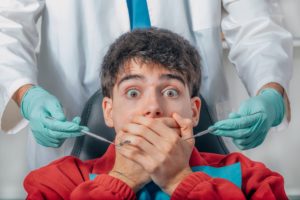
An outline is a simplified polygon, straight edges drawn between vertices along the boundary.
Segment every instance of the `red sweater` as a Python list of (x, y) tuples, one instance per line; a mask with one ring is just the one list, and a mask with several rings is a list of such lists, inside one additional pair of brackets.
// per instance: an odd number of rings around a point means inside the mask
[[(114, 165), (115, 153), (114, 147), (110, 146), (104, 156), (97, 159), (86, 161), (82, 161), (74, 157), (68, 156), (53, 162), (46, 166), (31, 172), (26, 178), (24, 182), (24, 187), (28, 194), (27, 199), (33, 200), (48, 199), (52, 200), (67, 199), (103, 199), (107, 200), (114, 199), (136, 199), (136, 195), (130, 187), (119, 179), (107, 175)], [(203, 199), (207, 200), (214, 199), (260, 199), (264, 200), (281, 199), (288, 199), (285, 193), (283, 178), (281, 175), (266, 168), (264, 164), (252, 161), (239, 153), (232, 153), (228, 155), (222, 155), (207, 153), (200, 153), (194, 148), (190, 161), (190, 166), (206, 166), (221, 167), (240, 162), (242, 174), (242, 187), (241, 189), (231, 182), (225, 179), (219, 178), (213, 178), (202, 172), (195, 172), (184, 179), (178, 186), (172, 194), (171, 199), (177, 200), (188, 199)], [(93, 181), (89, 180), (89, 174), (99, 174)]]

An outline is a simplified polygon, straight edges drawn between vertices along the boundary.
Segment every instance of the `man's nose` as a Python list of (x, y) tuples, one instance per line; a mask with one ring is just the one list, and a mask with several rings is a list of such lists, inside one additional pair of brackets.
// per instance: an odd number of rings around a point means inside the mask
[(144, 106), (143, 104), (144, 110), (144, 111), (143, 115), (147, 117), (153, 117), (151, 118), (159, 117), (163, 116), (162, 105), (161, 105), (162, 103), (157, 95), (149, 95), (146, 100)]

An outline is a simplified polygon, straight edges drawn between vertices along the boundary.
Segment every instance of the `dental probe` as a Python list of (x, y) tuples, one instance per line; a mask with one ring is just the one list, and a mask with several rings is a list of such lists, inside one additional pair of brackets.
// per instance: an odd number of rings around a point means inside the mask
[[(81, 133), (85, 133), (84, 134), (94, 138), (101, 141), (106, 142), (110, 144), (116, 145), (113, 143), (113, 142), (103, 137), (91, 132), (84, 130), (80, 130)], [(54, 118), (49, 116), (45, 117), (52, 120), (57, 120)], [(121, 146), (121, 144), (117, 145), (115, 146)]]

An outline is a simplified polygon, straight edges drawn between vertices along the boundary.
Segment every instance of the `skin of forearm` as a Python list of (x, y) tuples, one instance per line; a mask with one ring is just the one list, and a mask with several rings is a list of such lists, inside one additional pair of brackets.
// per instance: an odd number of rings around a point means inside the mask
[(20, 106), (23, 96), (33, 85), (31, 84), (28, 84), (21, 86), (14, 94), (12, 98), (17, 104), (19, 106)]
[(256, 93), (259, 94), (261, 90), (268, 88), (272, 88), (276, 90), (283, 96), (284, 92), (284, 88), (279, 84), (274, 82), (271, 82), (266, 84)]

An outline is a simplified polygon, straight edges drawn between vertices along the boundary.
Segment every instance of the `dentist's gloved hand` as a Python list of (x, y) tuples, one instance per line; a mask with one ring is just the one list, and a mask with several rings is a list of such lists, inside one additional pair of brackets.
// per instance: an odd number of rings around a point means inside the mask
[[(26, 119), (30, 121), (30, 126), (32, 130), (34, 136), (37, 142), (41, 145), (48, 147), (59, 147), (62, 145), (66, 138), (80, 136), (83, 134), (79, 132), (82, 129), (86, 129), (88, 128), (79, 125), (80, 121), (80, 117), (76, 117), (71, 121), (66, 121), (66, 118), (64, 114), (60, 103), (55, 96), (52, 95), (42, 88), (37, 86), (33, 86), (25, 93), (22, 99), (20, 107), (21, 109), (21, 113)], [(55, 121), (46, 117), (52, 117), (56, 119)]]
[(256, 96), (249, 99), (242, 103), (238, 112), (229, 114), (229, 119), (223, 120), (218, 122), (209, 128), (213, 129), (211, 133), (219, 136), (232, 137), (234, 143), (239, 149), (244, 150), (248, 149), (253, 148), (261, 144), (264, 140), (268, 132), (271, 127), (276, 126), (280, 124), (284, 116), (285, 111), (283, 98), (281, 94), (274, 89), (264, 89)]

